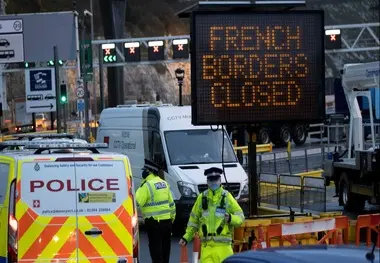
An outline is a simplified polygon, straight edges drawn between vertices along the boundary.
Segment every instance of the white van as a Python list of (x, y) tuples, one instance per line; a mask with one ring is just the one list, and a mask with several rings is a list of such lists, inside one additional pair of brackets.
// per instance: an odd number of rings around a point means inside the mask
[[(161, 160), (165, 165), (165, 180), (170, 184), (177, 207), (177, 220), (179, 214), (187, 220), (196, 196), (207, 189), (206, 178), (203, 170), (213, 167), (222, 168), (222, 146), (224, 134), (224, 167), (230, 191), (242, 206), (243, 210), (248, 211), (248, 177), (236, 156), (230, 138), (220, 129), (216, 131), (209, 126), (192, 126), (191, 121), (191, 106), (151, 105), (141, 104), (139, 105), (123, 105), (103, 110), (100, 117), (97, 135), (97, 142), (109, 144), (109, 151), (122, 153), (128, 156), (132, 167), (132, 172), (136, 188), (140, 186), (142, 178), (142, 168), (144, 164), (144, 159), (155, 161)], [(221, 179), (225, 184), (225, 178)]]

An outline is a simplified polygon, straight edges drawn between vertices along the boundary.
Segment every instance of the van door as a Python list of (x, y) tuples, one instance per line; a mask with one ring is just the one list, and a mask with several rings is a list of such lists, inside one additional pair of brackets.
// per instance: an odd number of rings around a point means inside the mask
[(8, 237), (9, 219), (9, 201), (10, 189), (9, 185), (10, 181), (10, 173), (9, 175), (10, 167), (10, 163), (8, 160), (0, 159), (0, 263), (5, 263), (7, 259), (8, 255), (8, 240), (7, 235)]
[[(76, 182), (81, 188), (77, 195), (78, 241), (78, 260), (87, 262), (87, 258), (91, 258), (91, 262), (120, 262), (132, 262), (133, 252), (133, 232), (132, 228), (133, 206), (133, 201), (128, 190), (131, 185), (131, 181), (126, 177), (129, 173), (126, 158), (100, 157), (92, 155), (92, 160), (88, 161), (75, 161), (75, 174)], [(81, 155), (77, 154), (75, 160)]]
[[(24, 262), (76, 262), (78, 255), (76, 244), (77, 235), (76, 226), (76, 211), (77, 207), (76, 198), (76, 189), (82, 185), (75, 185), (75, 168), (72, 162), (70, 163), (67, 158), (51, 157), (51, 155), (40, 155), (35, 158), (31, 157), (26, 157), (20, 160), (18, 167), (17, 188), (16, 218), (18, 222), (18, 260)], [(69, 153), (64, 155), (73, 160), (73, 154)]]

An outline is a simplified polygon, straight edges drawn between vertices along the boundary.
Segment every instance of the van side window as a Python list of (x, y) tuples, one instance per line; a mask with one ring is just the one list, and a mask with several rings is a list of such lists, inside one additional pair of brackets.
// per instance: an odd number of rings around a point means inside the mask
[(164, 154), (163, 147), (160, 134), (157, 132), (153, 131), (153, 143), (152, 156), (152, 160), (158, 161), (154, 158), (158, 155), (159, 155), (163, 158), (164, 158)]
[(8, 187), (9, 169), (9, 164), (1, 163), (0, 164), (0, 206), (2, 206), (4, 202), (7, 192)]

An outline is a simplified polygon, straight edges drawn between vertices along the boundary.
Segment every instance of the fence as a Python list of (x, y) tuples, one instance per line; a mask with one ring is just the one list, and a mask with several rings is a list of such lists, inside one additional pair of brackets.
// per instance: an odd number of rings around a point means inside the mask
[[(324, 162), (327, 158), (327, 153), (333, 151), (335, 147), (319, 147), (317, 148), (301, 150), (296, 150), (291, 153), (289, 159), (287, 152), (265, 153), (257, 156), (257, 169), (258, 173), (270, 173), (281, 174), (288, 173), (293, 174), (305, 172), (320, 169), (324, 167)], [(248, 166), (248, 156), (244, 154), (243, 159), (243, 165), (247, 172)]]
[(259, 173), (259, 204), (266, 204), (274, 206), (278, 209), (284, 207), (299, 208), (303, 212), (307, 210), (322, 212), (326, 212), (326, 191), (325, 180), (324, 178), (290, 175), (270, 173)]

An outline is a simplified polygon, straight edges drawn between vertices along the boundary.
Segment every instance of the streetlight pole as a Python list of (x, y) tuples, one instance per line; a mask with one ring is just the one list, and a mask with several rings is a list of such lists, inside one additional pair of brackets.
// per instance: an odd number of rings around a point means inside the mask
[(90, 135), (89, 128), (89, 93), (88, 88), (87, 81), (85, 77), (85, 62), (84, 64), (85, 58), (85, 44), (84, 46), (86, 36), (86, 32), (85, 19), (86, 14), (85, 12), (82, 18), (82, 48), (82, 60), (83, 62), (81, 66), (82, 66), (82, 77), (84, 85), (84, 90), (85, 114), (85, 139), (88, 140)]
[[(95, 73), (95, 69), (93, 60), (92, 59), (92, 64), (93, 72), (92, 76), (93, 90), (93, 113), (94, 117), (96, 116), (97, 112), (97, 95), (96, 90), (97, 90), (96, 86)], [(91, 20), (91, 41), (94, 40), (94, 20), (93, 16), (94, 12), (93, 0), (90, 0), (90, 4)], [(91, 45), (92, 47), (92, 44)], [(96, 121), (96, 118), (95, 119)]]
[(175, 74), (178, 82), (179, 88), (179, 106), (183, 106), (182, 101), (182, 88), (184, 76), (184, 70), (182, 68), (178, 68), (175, 70)]

